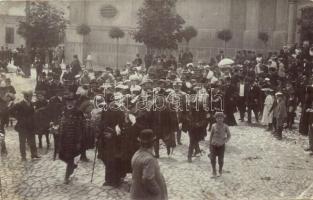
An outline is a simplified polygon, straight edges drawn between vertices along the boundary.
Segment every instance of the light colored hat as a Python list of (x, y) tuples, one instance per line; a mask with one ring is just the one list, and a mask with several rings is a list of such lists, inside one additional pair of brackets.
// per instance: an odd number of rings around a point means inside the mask
[(86, 59), (88, 61), (92, 61), (92, 56), (89, 54)]
[(120, 83), (121, 84), (119, 84), (114, 88), (119, 89), (125, 90), (128, 89), (128, 86)]
[(186, 82), (186, 86), (187, 88), (191, 88), (192, 86), (192, 84), (190, 82)]
[(193, 67), (194, 66), (193, 63), (189, 63), (185, 66), (189, 67)]
[(284, 94), (282, 92), (279, 92), (275, 93), (275, 96), (282, 96)]
[(211, 80), (211, 84), (213, 84), (217, 82), (219, 80), (217, 78), (213, 76)]
[(205, 65), (204, 68), (205, 69), (207, 69), (211, 67), (209, 65)]
[(206, 78), (209, 80), (213, 78), (214, 74), (213, 71), (210, 70), (208, 73)]
[(139, 81), (139, 76), (135, 74), (131, 75), (129, 77), (130, 82), (131, 81)]
[(134, 85), (136, 86), (130, 88), (131, 93), (132, 92), (137, 92), (135, 91), (139, 92), (141, 89), (142, 88), (138, 85)]
[(114, 95), (114, 100), (121, 100), (123, 98), (123, 94), (120, 92), (115, 92)]

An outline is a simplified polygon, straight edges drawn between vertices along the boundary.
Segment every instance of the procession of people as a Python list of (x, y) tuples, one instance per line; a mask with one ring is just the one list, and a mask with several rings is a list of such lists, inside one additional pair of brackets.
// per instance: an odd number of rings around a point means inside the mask
[[(15, 102), (15, 90), (4, 72), (0, 78), (0, 131), (5, 139), (6, 126), (10, 125), (11, 117), (16, 119), (15, 129), (19, 136), (21, 159), (26, 161), (26, 141), (30, 147), (31, 159), (40, 159), (36, 149), (44, 147), (42, 139), (46, 139), (46, 147), (50, 149), (49, 133), (54, 137), (54, 160), (57, 156), (66, 163), (65, 184), (70, 183), (70, 177), (78, 166), (74, 161), (75, 157), (80, 155), (80, 160), (88, 162), (86, 151), (93, 148), (105, 166), (104, 186), (120, 187), (127, 173), (132, 173), (134, 182), (131, 190), (134, 200), (146, 197), (141, 193), (148, 191), (160, 199), (167, 199), (166, 187), (156, 161), (160, 156), (160, 141), (165, 144), (166, 153), (170, 156), (177, 145), (181, 145), (181, 134), (189, 134), (189, 144), (186, 162), (193, 162), (192, 158), (203, 153), (198, 143), (210, 135), (210, 158), (213, 176), (217, 177), (216, 164), (216, 157), (218, 157), (219, 175), (222, 175), (225, 145), (231, 137), (229, 126), (237, 126), (237, 120), (246, 121), (248, 126), (252, 124), (261, 124), (279, 140), (283, 139), (285, 129), (293, 129), (296, 116), (300, 118), (299, 132), (303, 135), (309, 135), (310, 145), (307, 150), (313, 152), (312, 111), (313, 96), (312, 68), (313, 48), (308, 45), (285, 47), (279, 52), (271, 52), (265, 55), (246, 50), (238, 51), (233, 59), (226, 58), (222, 50), (215, 58), (196, 62), (192, 53), (188, 50), (180, 54), (177, 59), (172, 55), (147, 55), (143, 61), (138, 54), (133, 62), (128, 62), (120, 69), (106, 68), (101, 71), (88, 71), (79, 60), (77, 55), (73, 55), (73, 60), (63, 71), (61, 67), (63, 53), (59, 53), (52, 57), (51, 67), (45, 70), (44, 65), (48, 62), (41, 60), (40, 55), (35, 55), (32, 62), (37, 72), (35, 91), (23, 90), (23, 101)], [(0, 53), (1, 65), (4, 70), (9, 60)], [(1, 155), (8, 154), (4, 140), (1, 144)], [(35, 140), (38, 134), (38, 146)], [(146, 191), (141, 188), (147, 187)], [(300, 107), (301, 111), (296, 110)]]

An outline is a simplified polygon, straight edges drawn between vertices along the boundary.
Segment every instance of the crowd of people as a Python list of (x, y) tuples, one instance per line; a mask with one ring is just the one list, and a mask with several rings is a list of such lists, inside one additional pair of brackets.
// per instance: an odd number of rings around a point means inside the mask
[[(54, 158), (58, 155), (67, 165), (65, 179), (66, 184), (77, 166), (73, 159), (80, 154), (82, 161), (88, 161), (86, 150), (95, 148), (98, 152), (98, 158), (102, 160), (106, 168), (104, 185), (118, 187), (126, 174), (133, 172), (137, 178), (139, 172), (136, 168), (143, 159), (159, 158), (160, 140), (165, 144), (167, 153), (171, 155), (176, 145), (181, 145), (181, 132), (188, 133), (189, 139), (187, 161), (192, 163), (192, 158), (202, 153), (199, 144), (210, 131), (210, 154), (213, 176), (217, 176), (216, 167), (216, 157), (218, 157), (219, 174), (222, 174), (225, 145), (231, 136), (228, 126), (237, 126), (237, 120), (244, 121), (247, 116), (247, 124), (261, 123), (279, 140), (283, 139), (283, 129), (293, 129), (296, 115), (300, 115), (299, 133), (309, 135), (310, 143), (309, 151), (313, 151), (312, 134), (310, 130), (313, 96), (312, 68), (313, 49), (307, 43), (302, 46), (285, 47), (279, 52), (271, 52), (266, 55), (244, 50), (238, 51), (231, 63), (223, 64), (226, 58), (223, 51), (208, 61), (195, 62), (191, 51), (181, 52), (177, 58), (172, 55), (154, 55), (150, 52), (143, 60), (138, 54), (133, 62), (129, 62), (119, 70), (107, 67), (102, 71), (89, 71), (84, 69), (76, 54), (64, 72), (60, 67), (63, 57), (62, 53), (56, 54), (54, 67), (47, 71), (43, 67), (44, 63), (39, 56), (34, 56), (33, 64), (37, 72), (36, 86), (34, 91), (23, 91), (24, 100), (15, 104), (15, 91), (4, 74), (1, 77), (0, 94), (1, 132), (5, 134), (5, 127), (9, 122), (10, 117), (14, 117), (17, 121), (15, 129), (19, 134), (20, 148), (22, 160), (26, 160), (25, 143), (29, 143), (32, 159), (38, 159), (35, 133), (39, 139), (39, 148), (42, 148), (42, 135), (46, 136), (47, 147), (50, 148), (49, 133), (54, 135)], [(2, 142), (2, 155), (7, 153), (4, 142)], [(301, 105), (301, 113), (297, 112), (297, 107)], [(239, 120), (234, 114), (239, 111)]]

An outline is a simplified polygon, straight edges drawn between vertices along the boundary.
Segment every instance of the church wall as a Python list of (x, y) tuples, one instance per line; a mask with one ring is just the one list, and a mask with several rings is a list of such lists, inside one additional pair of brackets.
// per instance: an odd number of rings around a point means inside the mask
[[(263, 50), (266, 46), (257, 38), (260, 31), (267, 32), (270, 37), (267, 47), (269, 50), (274, 49), (278, 49), (286, 43), (287, 27), (287, 19), (288, 1), (284, 0), (184, 0), (178, 0), (177, 7), (177, 11), (186, 21), (185, 26), (192, 25), (198, 30), (198, 36), (190, 41), (190, 47), (197, 59), (208, 59), (209, 56), (214, 56), (217, 51), (224, 48), (224, 42), (219, 40), (216, 35), (219, 30), (225, 29), (231, 29), (233, 36), (232, 40), (228, 43), (226, 52), (231, 56), (238, 50), (243, 49), (252, 49)], [(114, 63), (115, 47), (115, 41), (108, 37), (108, 32), (112, 26), (118, 26), (125, 31), (125, 38), (120, 40), (121, 47), (120, 50), (124, 60), (129, 60), (138, 52), (144, 55), (144, 47), (133, 40), (130, 33), (137, 27), (137, 11), (141, 7), (143, 0), (90, 0), (84, 8), (83, 2), (75, 1), (71, 4), (71, 13), (76, 10), (75, 14), (71, 14), (70, 16), (73, 27), (85, 22), (90, 26), (92, 30), (86, 41), (90, 50), (97, 49), (98, 53), (107, 55), (110, 64)], [(117, 8), (117, 15), (112, 18), (103, 18), (100, 13), (101, 7), (105, 5), (111, 5)], [(77, 42), (72, 40), (68, 36), (68, 42)], [(77, 34), (73, 30), (71, 34)], [(84, 12), (86, 12), (86, 17), (84, 18)], [(183, 42), (182, 46), (186, 45)], [(96, 56), (103, 58), (102, 56)]]

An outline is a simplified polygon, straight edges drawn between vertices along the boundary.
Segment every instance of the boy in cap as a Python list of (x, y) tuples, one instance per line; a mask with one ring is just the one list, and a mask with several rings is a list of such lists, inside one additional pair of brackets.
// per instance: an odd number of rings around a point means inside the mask
[(215, 178), (217, 176), (216, 169), (216, 157), (218, 157), (219, 170), (219, 174), (222, 175), (222, 170), (224, 162), (224, 160), (225, 144), (230, 140), (231, 136), (230, 132), (228, 127), (224, 122), (225, 115), (221, 112), (216, 112), (215, 115), (216, 123), (213, 125), (210, 137), (210, 155), (211, 163), (213, 171), (213, 177), (211, 178)]

